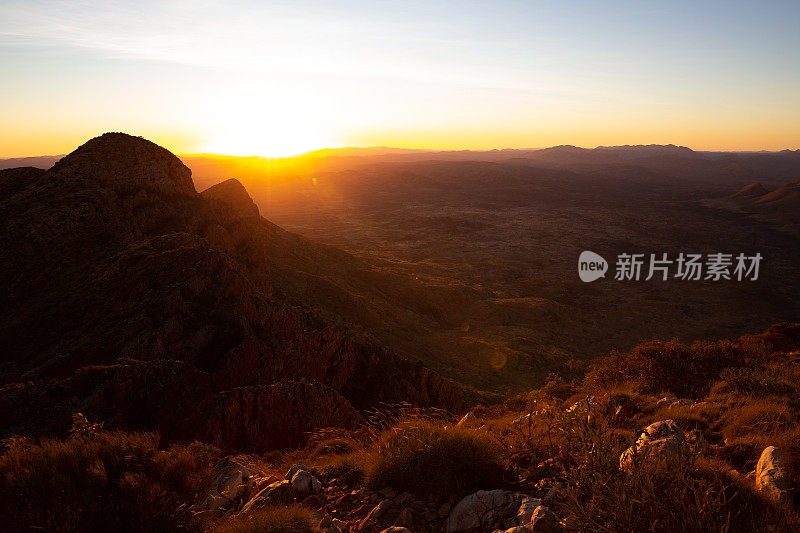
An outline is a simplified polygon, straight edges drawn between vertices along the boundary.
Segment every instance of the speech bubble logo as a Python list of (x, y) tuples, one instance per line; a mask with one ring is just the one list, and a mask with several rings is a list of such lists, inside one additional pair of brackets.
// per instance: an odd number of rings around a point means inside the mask
[(591, 251), (584, 251), (579, 255), (578, 266), (578, 273), (581, 280), (586, 283), (594, 281), (605, 276), (608, 269), (608, 264), (603, 257)]

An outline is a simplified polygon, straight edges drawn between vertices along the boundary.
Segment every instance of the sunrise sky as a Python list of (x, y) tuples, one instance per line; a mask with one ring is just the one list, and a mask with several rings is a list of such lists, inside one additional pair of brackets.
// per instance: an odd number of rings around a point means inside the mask
[(485, 1), (407, 2), (293, 1), (55, 1), (3, 0), (0, 4), (0, 157), (60, 154), (105, 131), (122, 131), (147, 137), (179, 153), (205, 152), (283, 156), (323, 147), (379, 145), (422, 148), (475, 149), (573, 144), (585, 146), (644, 143), (676, 143), (699, 149), (779, 149), (800, 147), (800, 1), (781, 1)]

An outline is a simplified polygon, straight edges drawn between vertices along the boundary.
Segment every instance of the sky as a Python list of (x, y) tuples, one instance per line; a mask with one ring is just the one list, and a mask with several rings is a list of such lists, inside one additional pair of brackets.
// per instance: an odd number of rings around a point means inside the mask
[(178, 153), (284, 156), (324, 147), (367, 146), (442, 149), (532, 148), (559, 145), (678, 144), (706, 150), (800, 149), (800, 1), (543, 1), (301, 1), (212, 0), (66, 1), (2, 0), (0, 7), (0, 157), (62, 154), (106, 131), (121, 131), (146, 137)]

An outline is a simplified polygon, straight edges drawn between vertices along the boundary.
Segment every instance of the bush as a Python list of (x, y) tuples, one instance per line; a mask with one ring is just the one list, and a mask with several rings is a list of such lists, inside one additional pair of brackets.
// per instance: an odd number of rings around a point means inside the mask
[(627, 472), (619, 469), (619, 458), (623, 451), (635, 441), (638, 435), (620, 431), (607, 425), (602, 416), (594, 423), (585, 423), (565, 415), (554, 419), (550, 431), (552, 438), (544, 440), (562, 472), (557, 476), (564, 479), (566, 487), (559, 512), (570, 531), (636, 532), (641, 531), (794, 531), (800, 524), (791, 511), (765, 499), (740, 477), (734, 477), (725, 465), (691, 455), (659, 460), (636, 461)]
[(373, 450), (373, 465), (368, 481), (370, 486), (377, 490), (388, 485), (397, 490), (410, 492), (422, 497), (430, 495), (442, 499), (452, 495), (460, 496), (477, 490), (497, 488), (502, 481), (503, 467), (494, 446), (485, 435), (473, 430), (453, 427), (446, 428), (429, 421), (417, 420), (403, 422), (395, 428), (384, 431), (375, 442)]
[(797, 395), (797, 391), (793, 383), (797, 376), (788, 375), (787, 370), (770, 367), (727, 368), (720, 373), (720, 381), (716, 383), (712, 389), (710, 394), (725, 395), (749, 396), (760, 398), (775, 396), (784, 398)]
[(540, 389), (541, 393), (547, 396), (564, 401), (575, 395), (577, 391), (573, 385), (564, 381), (560, 376), (554, 375), (549, 376), (547, 381)]
[(619, 471), (616, 454), (611, 454), (603, 465), (595, 464), (592, 470), (584, 468), (571, 470), (568, 475), (570, 489), (561, 508), (570, 530), (632, 532), (645, 531), (670, 532), (742, 531), (796, 531), (800, 523), (792, 513), (765, 499), (750, 486), (735, 478), (714, 463), (698, 460), (670, 461), (650, 461), (638, 463), (630, 474)]
[(255, 511), (242, 518), (227, 519), (213, 527), (214, 533), (310, 533), (314, 531), (314, 519), (312, 511), (299, 505), (288, 505), (290, 506), (270, 507)]
[(682, 397), (703, 397), (718, 379), (723, 370), (730, 368), (744, 367), (763, 360), (765, 355), (762, 343), (738, 341), (696, 342), (687, 346), (674, 339), (666, 342), (656, 341), (640, 344), (627, 353), (612, 352), (611, 356), (603, 358), (592, 364), (586, 381), (589, 385), (602, 388), (631, 383), (637, 385), (642, 392), (653, 394), (668, 390)]
[(158, 437), (154, 434), (93, 432), (75, 432), (78, 436), (64, 440), (45, 440), (38, 444), (30, 444), (23, 441), (12, 442), (0, 458), (0, 499), (3, 503), (0, 520), (9, 532), (37, 529), (52, 531), (171, 531), (180, 529), (190, 518), (176, 509), (188, 498), (194, 498), (209, 483), (211, 458), (215, 451), (204, 446), (173, 447), (166, 451), (158, 451)]
[(727, 438), (734, 438), (747, 436), (756, 437), (772, 437), (798, 426), (797, 421), (785, 404), (769, 402), (761, 400), (751, 400), (748, 404), (727, 410), (721, 420), (723, 435)]

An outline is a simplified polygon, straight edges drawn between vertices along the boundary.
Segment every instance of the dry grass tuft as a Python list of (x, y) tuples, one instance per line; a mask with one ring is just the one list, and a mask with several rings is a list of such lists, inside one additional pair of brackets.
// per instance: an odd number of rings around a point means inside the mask
[(372, 466), (367, 482), (376, 490), (388, 485), (400, 491), (408, 491), (421, 497), (431, 495), (442, 499), (452, 495), (462, 495), (479, 489), (496, 488), (502, 484), (503, 467), (494, 445), (485, 434), (474, 430), (443, 426), (432, 421), (418, 420), (409, 420), (383, 432), (376, 440), (370, 452), (372, 456)]
[(314, 518), (311, 510), (299, 505), (291, 505), (287, 506), (270, 507), (255, 511), (242, 518), (234, 518), (223, 521), (213, 526), (212, 531), (216, 533), (310, 533), (314, 531)]

